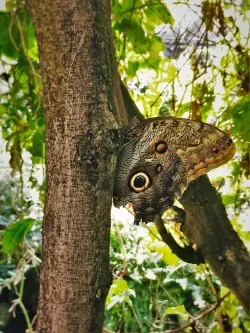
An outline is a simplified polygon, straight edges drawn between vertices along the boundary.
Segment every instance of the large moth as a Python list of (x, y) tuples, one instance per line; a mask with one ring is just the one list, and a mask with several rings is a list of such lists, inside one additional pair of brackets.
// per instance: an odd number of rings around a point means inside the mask
[(114, 204), (118, 207), (131, 203), (135, 214), (135, 223), (138, 224), (141, 220), (145, 222), (149, 222), (154, 220), (155, 215), (160, 215), (167, 209), (171, 207), (176, 199), (180, 198), (183, 192), (191, 181), (213, 169), (227, 162), (235, 153), (235, 146), (231, 139), (226, 133), (211, 125), (204, 123), (190, 120), (167, 117), (159, 117), (145, 120), (141, 122), (133, 122), (125, 127), (123, 142), (118, 157), (116, 178), (114, 188)]

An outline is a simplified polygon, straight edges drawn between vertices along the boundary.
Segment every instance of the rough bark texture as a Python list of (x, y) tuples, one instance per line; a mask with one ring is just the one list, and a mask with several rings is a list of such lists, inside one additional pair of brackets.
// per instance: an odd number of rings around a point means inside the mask
[(208, 176), (201, 176), (195, 181), (191, 182), (180, 200), (186, 212), (186, 220), (183, 227), (183, 231), (191, 242), (196, 245), (203, 257), (218, 277), (237, 297), (243, 306), (246, 312), (250, 314), (250, 257), (246, 248), (236, 232), (233, 228), (227, 216), (224, 206), (220, 197), (209, 181)]
[[(237, 297), (243, 306), (246, 312), (250, 315), (250, 257), (246, 248), (238, 235), (233, 228), (227, 215), (224, 206), (220, 197), (210, 182), (207, 176), (202, 176), (190, 183), (180, 200), (185, 210), (186, 216), (185, 223), (183, 227), (183, 231), (187, 236), (191, 243), (196, 245), (196, 247), (203, 258), (209, 265), (218, 277)], [(122, 91), (125, 104), (128, 115), (128, 119), (135, 117), (141, 120), (142, 116), (130, 96), (124, 84), (122, 84)], [(172, 240), (167, 244), (172, 247)], [(189, 260), (190, 262), (190, 254), (187, 253)]]
[(39, 45), (46, 112), (46, 194), (45, 215), (43, 229), (43, 260), (41, 272), (41, 280), (38, 327), (36, 332), (71, 333), (94, 333), (102, 331), (104, 307), (106, 297), (111, 281), (111, 274), (109, 270), (109, 251), (110, 211), (112, 199), (113, 178), (115, 170), (118, 135), (113, 96), (112, 51), (110, 30), (103, 0), (70, 1), (62, 0), (30, 0), (28, 4), (34, 20)]

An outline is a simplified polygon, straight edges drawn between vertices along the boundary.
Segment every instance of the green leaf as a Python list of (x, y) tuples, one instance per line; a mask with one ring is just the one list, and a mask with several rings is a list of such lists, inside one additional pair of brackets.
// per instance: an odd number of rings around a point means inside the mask
[(150, 31), (154, 31), (154, 28), (158, 25), (165, 23), (169, 23), (173, 20), (165, 4), (158, 4), (156, 3), (152, 5), (151, 1), (150, 3), (149, 1), (149, 6), (145, 8), (145, 13), (147, 20), (145, 20), (144, 25), (145, 23), (145, 28)]
[(182, 306), (170, 307), (167, 308), (165, 313), (168, 315), (171, 314), (182, 314), (182, 315), (186, 313), (186, 311), (184, 305), (180, 305)]
[(171, 82), (176, 78), (177, 70), (175, 65), (169, 63), (168, 65), (166, 62), (166, 74), (167, 72), (166, 82)]
[(135, 292), (133, 289), (129, 289), (126, 281), (122, 279), (116, 279), (118, 280), (114, 280), (106, 300), (106, 305), (107, 309), (111, 309), (112, 307), (118, 303), (121, 303), (126, 302), (131, 305), (132, 303), (129, 297), (130, 296), (136, 297), (135, 296)]
[(35, 133), (32, 138), (32, 146), (27, 150), (35, 157), (41, 157), (41, 159), (44, 155), (44, 131), (40, 130)]
[(8, 229), (4, 231), (2, 238), (2, 247), (4, 252), (7, 253), (15, 252), (20, 244), (23, 242), (24, 238), (31, 229), (34, 224), (37, 221), (32, 218), (26, 218), (28, 219), (19, 220), (18, 222), (12, 223), (9, 225)]
[(137, 71), (139, 67), (139, 62), (137, 61), (134, 62), (130, 61), (129, 60), (127, 70), (127, 74), (131, 76), (132, 77), (134, 77), (135, 76)]
[(157, 38), (156, 38), (154, 39), (153, 39), (151, 44), (150, 47), (150, 58), (149, 56), (150, 61), (154, 60), (158, 60), (162, 58), (160, 57), (159, 53), (163, 51), (164, 51), (165, 48), (163, 43)]
[(111, 292), (116, 295), (120, 294), (121, 292), (128, 291), (128, 286), (127, 282), (123, 279), (116, 279), (118, 280), (114, 280), (112, 285), (110, 289), (110, 293)]
[(235, 201), (235, 195), (227, 194), (223, 195), (222, 196), (222, 200), (224, 205), (226, 206), (230, 204), (233, 204)]
[(154, 242), (150, 243), (148, 243), (148, 247), (150, 251), (156, 252), (161, 255), (163, 260), (168, 264), (172, 266), (177, 266), (180, 260), (175, 254), (173, 254), (171, 250), (163, 241), (155, 240)]
[[(19, 56), (20, 50), (17, 49), (18, 45), (20, 45), (20, 36), (18, 30), (17, 23), (16, 25), (14, 21), (10, 28), (11, 17), (10, 13), (4, 12), (0, 12), (0, 54), (3, 54), (11, 58), (16, 58)], [(11, 35), (11, 40), (10, 37), (10, 33)]]

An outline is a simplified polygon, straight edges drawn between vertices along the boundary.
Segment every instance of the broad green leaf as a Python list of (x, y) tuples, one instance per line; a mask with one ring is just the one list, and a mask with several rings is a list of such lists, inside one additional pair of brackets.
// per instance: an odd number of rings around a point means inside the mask
[(127, 282), (123, 279), (116, 279), (118, 280), (114, 280), (112, 285), (111, 286), (110, 290), (113, 294), (117, 295), (121, 293), (121, 292), (128, 291), (128, 286)]
[(145, 7), (145, 14), (147, 18), (145, 22), (145, 29), (146, 27), (148, 31), (154, 31), (155, 27), (158, 25), (165, 23), (169, 23), (173, 20), (165, 4), (163, 3), (159, 4), (156, 3), (152, 5), (152, 3), (148, 1), (149, 6)]
[(132, 77), (134, 77), (135, 76), (137, 71), (139, 67), (139, 62), (137, 61), (134, 62), (130, 61), (129, 60), (127, 70), (127, 74)]
[(28, 219), (19, 220), (18, 222), (12, 223), (9, 225), (8, 229), (4, 231), (2, 238), (2, 247), (4, 252), (6, 253), (10, 253), (16, 251), (19, 245), (21, 245), (24, 239), (24, 238), (31, 229), (34, 224), (37, 221), (32, 218), (26, 218)]

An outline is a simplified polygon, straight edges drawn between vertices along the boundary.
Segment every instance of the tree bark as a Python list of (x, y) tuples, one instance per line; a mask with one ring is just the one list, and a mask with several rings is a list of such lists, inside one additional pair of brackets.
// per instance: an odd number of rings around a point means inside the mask
[(102, 331), (105, 300), (111, 283), (111, 273), (109, 267), (110, 210), (112, 201), (113, 180), (115, 171), (118, 142), (118, 124), (113, 95), (113, 85), (112, 46), (110, 29), (106, 15), (104, 0), (69, 1), (63, 0), (29, 0), (28, 4), (34, 20), (40, 53), (41, 69), (44, 88), (44, 101), (46, 112), (46, 189), (45, 214), (43, 228), (43, 260), (41, 269), (39, 311), (37, 332), (60, 333), (89, 333)]
[(246, 248), (238, 235), (232, 226), (228, 217), (224, 206), (220, 197), (211, 184), (207, 176), (202, 176), (190, 183), (187, 189), (180, 200), (185, 210), (186, 216), (185, 222), (183, 226), (183, 230), (192, 244), (196, 244), (198, 250), (217, 276), (236, 296), (243, 306), (246, 312), (250, 315), (250, 257)]

